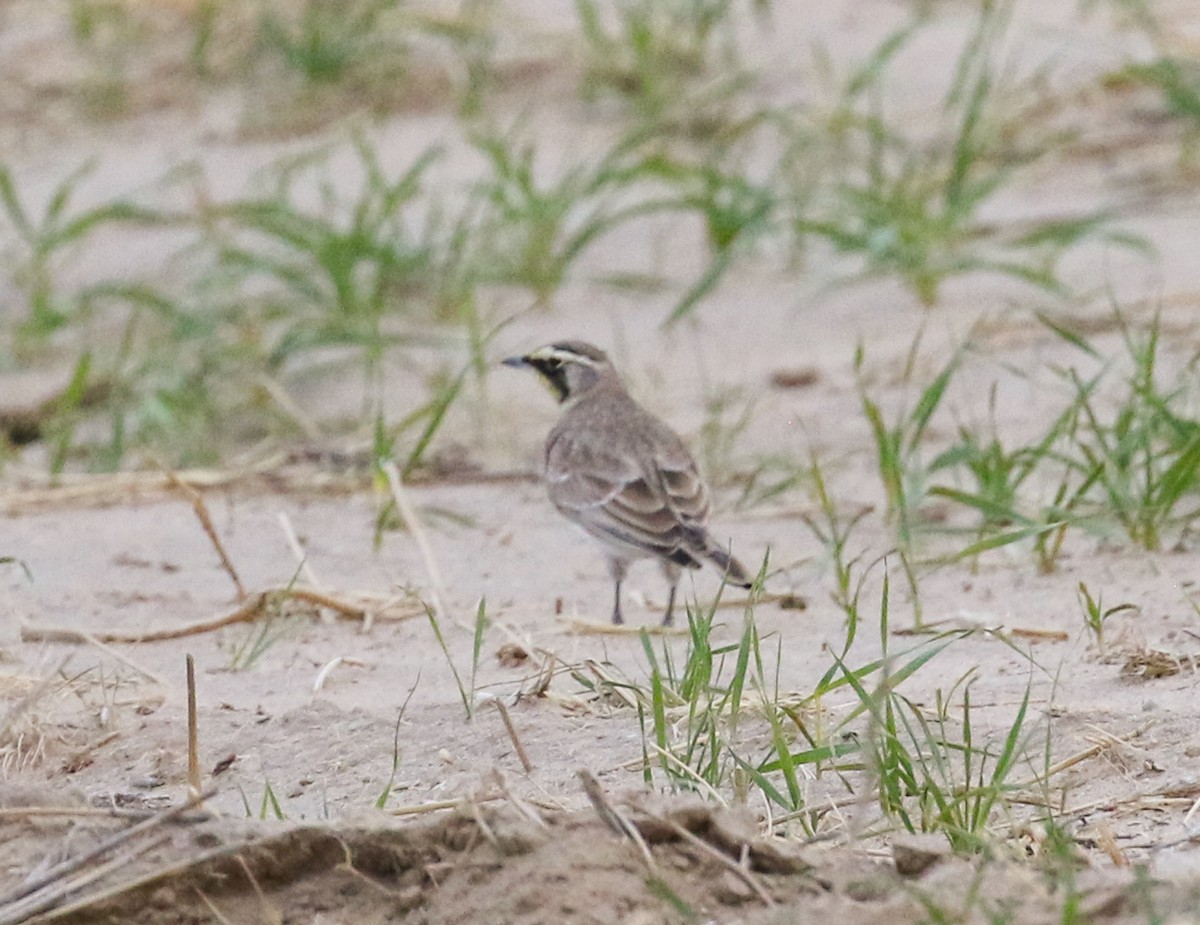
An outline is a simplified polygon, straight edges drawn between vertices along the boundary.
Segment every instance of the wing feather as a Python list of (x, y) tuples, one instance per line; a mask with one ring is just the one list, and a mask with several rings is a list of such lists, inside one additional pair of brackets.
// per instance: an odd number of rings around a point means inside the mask
[(633, 454), (621, 452), (610, 444), (570, 439), (562, 434), (548, 442), (546, 458), (546, 479), (552, 503), (564, 514), (589, 531), (623, 544), (688, 565), (700, 565), (693, 554), (698, 527), (700, 537), (708, 511), (708, 493), (691, 459), (681, 444), (668, 445), (666, 453)]

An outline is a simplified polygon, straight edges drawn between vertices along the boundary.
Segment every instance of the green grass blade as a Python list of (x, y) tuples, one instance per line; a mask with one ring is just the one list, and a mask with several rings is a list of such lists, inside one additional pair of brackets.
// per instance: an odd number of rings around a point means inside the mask
[(433, 632), (453, 677), (461, 699), (467, 719), (471, 720), (473, 713), (473, 705), (472, 701), (473, 691), (469, 694), (455, 665), (433, 608), (422, 601), (422, 604)]
[(746, 677), (752, 652), (757, 650), (759, 642), (757, 630), (752, 614), (748, 609), (744, 617), (744, 625), (742, 637), (737, 652), (737, 657), (732, 678), (728, 690), (727, 700), (729, 704), (729, 711), (731, 735), (736, 733), (737, 725), (740, 714)]
[(765, 774), (784, 770), (785, 766), (794, 769), (800, 766), (825, 764), (845, 756), (861, 753), (862, 745), (855, 741), (845, 741), (792, 752), (785, 748), (776, 752), (781, 757), (759, 765), (757, 770)]
[(32, 245), (37, 235), (36, 230), (18, 195), (15, 182), (11, 171), (6, 167), (0, 165), (0, 201), (13, 226), (27, 245)]
[(469, 363), (453, 380), (441, 389), (428, 406), (428, 415), (425, 425), (404, 462), (402, 469), (402, 476), (409, 477), (422, 462), (426, 450), (439, 429), (448, 411), (461, 392), (471, 368)]
[(941, 564), (950, 564), (976, 557), (984, 552), (1000, 548), (1026, 539), (1043, 537), (1067, 526), (1072, 522), (1065, 520), (1058, 520), (1042, 524), (1033, 524), (987, 537), (970, 544), (957, 552), (936, 559)]
[(664, 771), (669, 777), (673, 777), (676, 772), (667, 758), (668, 750), (666, 708), (664, 692), (661, 675), (655, 669), (651, 674), (651, 704), (655, 742), (658, 748), (659, 760)]
[(420, 669), (418, 668), (416, 677), (398, 712), (394, 727), (391, 769), (388, 780), (376, 801), (374, 805), (376, 809), (383, 810), (391, 795), (400, 764), (400, 731), (402, 719), (420, 681)]
[(485, 631), (489, 622), (486, 613), (486, 598), (482, 597), (478, 605), (475, 618), (472, 651), (472, 657), (470, 681), (470, 688), (473, 696), (476, 689), (476, 679), (484, 638)]
[(1007, 778), (1010, 772), (1021, 755), (1021, 746), (1023, 742), (1023, 731), (1032, 689), (1031, 685), (1027, 685), (1019, 709), (1011, 725), (991, 776), (992, 785), (998, 787), (1002, 785)]

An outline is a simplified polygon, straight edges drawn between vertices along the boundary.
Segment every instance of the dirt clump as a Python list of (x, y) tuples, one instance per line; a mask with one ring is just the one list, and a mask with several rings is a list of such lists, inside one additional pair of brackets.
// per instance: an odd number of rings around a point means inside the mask
[[(316, 922), (524, 925), (621, 922), (648, 925), (695, 921), (752, 925), (812, 921), (834, 916), (861, 923), (908, 920), (935, 908), (964, 923), (1000, 914), (1007, 921), (1051, 922), (1062, 907), (1063, 878), (1023, 862), (946, 855), (937, 863), (902, 877), (889, 857), (851, 845), (823, 847), (761, 836), (748, 815), (691, 801), (644, 796), (625, 808), (548, 814), (522, 802), (487, 807), (471, 804), (433, 820), (408, 824), (380, 815), (363, 824), (319, 825), (247, 822), (218, 818), (176, 826), (165, 843), (125, 870), (30, 922), (180, 925), (213, 921)], [(1088, 922), (1130, 922), (1192, 908), (1194, 890), (1152, 883), (1140, 874), (1083, 869), (1070, 885)], [(6, 821), (8, 845), (46, 837), (40, 824)], [(78, 846), (112, 823), (76, 824)]]

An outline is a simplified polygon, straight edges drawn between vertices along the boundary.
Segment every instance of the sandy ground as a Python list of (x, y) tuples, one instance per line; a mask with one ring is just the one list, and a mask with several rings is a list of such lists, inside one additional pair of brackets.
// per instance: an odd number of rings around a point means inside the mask
[[(50, 626), (91, 634), (175, 629), (235, 612), (243, 604), (188, 501), (153, 471), (129, 481), (71, 480), (47, 488), (35, 448), (2, 475), (3, 548), (28, 566), (0, 565), (0, 699), (12, 723), (0, 757), (0, 891), (121, 826), (88, 809), (156, 810), (186, 793), (185, 654), (195, 657), (201, 766), (215, 818), (176, 827), (133, 868), (151, 879), (69, 920), (164, 922), (659, 922), (695, 920), (760, 923), (846, 916), (857, 922), (926, 920), (932, 902), (975, 922), (988, 908), (1020, 921), (1066, 921), (1054, 883), (1015, 855), (1040, 853), (1036, 832), (1019, 815), (995, 821), (1013, 855), (988, 862), (948, 858), (917, 877), (896, 874), (888, 838), (868, 837), (879, 811), (832, 773), (806, 780), (806, 801), (826, 839), (810, 845), (786, 822), (772, 831), (758, 801), (729, 814), (642, 794), (642, 738), (636, 711), (586, 690), (597, 670), (646, 685), (650, 673), (640, 637), (583, 632), (606, 619), (610, 587), (597, 552), (553, 513), (534, 477), (542, 439), (557, 411), (529, 378), (499, 369), (456, 406), (434, 450), (473, 463), (480, 472), (410, 485), (440, 576), (440, 590), (411, 532), (374, 530), (384, 495), (359, 474), (298, 454), (259, 477), (235, 477), (202, 491), (216, 531), (249, 594), (290, 586), (298, 569), (285, 521), (303, 546), (310, 583), (336, 598), (390, 603), (370, 620), (294, 605), (262, 620), (150, 643), (63, 643), (37, 637)], [(717, 529), (749, 563), (770, 551), (769, 596), (753, 612), (782, 692), (808, 695), (846, 639), (827, 552), (801, 518), (816, 508), (803, 487), (764, 505), (736, 506), (745, 475), (767, 456), (827, 459), (833, 497), (847, 514), (872, 506), (851, 539), (865, 563), (893, 547), (852, 368), (857, 345), (867, 352), (867, 374), (890, 409), (913, 399), (899, 372), (919, 331), (918, 383), (970, 332), (976, 350), (953, 385), (935, 442), (958, 420), (982, 423), (995, 384), (997, 426), (1019, 439), (1056, 406), (1055, 367), (1084, 362), (1033, 317), (1052, 301), (1012, 282), (979, 274), (950, 282), (932, 311), (888, 280), (829, 289), (840, 264), (818, 253), (802, 274), (746, 264), (683, 326), (659, 327), (674, 294), (618, 295), (587, 282), (629, 252), (686, 279), (696, 232), (647, 224), (607, 237), (546, 311), (523, 312), (493, 345), (495, 357), (568, 335), (609, 347), (634, 393), (699, 447), (714, 396), (731, 395), (751, 413), (730, 447), (706, 460), (718, 485)], [(1020, 546), (920, 574), (919, 614), (926, 626), (987, 629), (952, 644), (904, 685), (906, 696), (927, 706), (969, 674), (978, 733), (1001, 736), (1030, 691), (1028, 778), (1048, 760), (1078, 759), (1054, 777), (1048, 792), (1075, 842), (1084, 921), (1193, 921), (1200, 855), (1188, 839), (1200, 793), (1200, 717), (1194, 712), (1198, 554), (1192, 537), (1153, 555), (1108, 538), (1077, 533), (1050, 575)], [(1161, 313), (1164, 370), (1191, 359), (1200, 322), (1200, 199), (1179, 162), (1179, 127), (1146, 117), (1152, 97), (1099, 91), (1096, 79), (1144, 50), (1137, 35), (1066, 4), (1020, 6), (1020, 67), (1056, 64), (1045, 103), (1077, 139), (999, 194), (988, 218), (998, 223), (1108, 209), (1155, 247), (1153, 258), (1098, 244), (1071, 255), (1063, 274), (1097, 296), (1070, 309), (1094, 321), (1099, 350), (1117, 352), (1121, 335), (1105, 323), (1108, 289), (1138, 324)], [(215, 196), (239, 191), (258, 168), (303, 142), (239, 139), (228, 95), (188, 106), (152, 105), (114, 123), (78, 122), (52, 93), (35, 120), (27, 115), (56, 72), (17, 54), (56, 48), (62, 21), (28, 3), (3, 7), (4, 71), (24, 78), (1, 123), (9, 164), (37, 197), (85, 157), (96, 158), (84, 198), (142, 189), (185, 155), (203, 164)], [(905, 17), (900, 3), (828, 4), (812, 17), (776, 5), (777, 26), (753, 47), (776, 71), (765, 92), (804, 95), (804, 72), (788, 49), (819, 40), (846, 57), (862, 54)], [(500, 98), (513, 113), (534, 102), (554, 153), (575, 157), (601, 130), (569, 92), (523, 84)], [(897, 104), (921, 116), (945, 75), (936, 65), (962, 36), (963, 18), (952, 9), (900, 62)], [(390, 116), (369, 129), (396, 165), (452, 130), (453, 118), (437, 111)], [(295, 399), (318, 420), (342, 420), (362, 399), (355, 384), (319, 369), (295, 384)], [(578, 771), (589, 770), (649, 842), (646, 851), (602, 823), (581, 787)], [(1079, 582), (1135, 609), (1111, 618), (1102, 652), (1082, 625)], [(648, 564), (630, 578), (630, 620), (653, 627), (666, 593)], [(476, 715), (468, 722), (450, 666), (471, 673), (474, 613), (482, 598), (489, 618), (476, 675)], [(114, 240), (87, 249), (70, 272), (129, 267), (156, 255)], [(868, 621), (847, 659), (858, 666), (877, 656), (881, 567), (863, 587)], [(53, 364), (0, 374), (11, 401), (26, 401), (62, 370)], [(892, 559), (891, 628), (912, 628), (918, 604)], [(530, 2), (509, 11), (539, 49), (570, 23), (539, 19)], [(735, 643), (742, 631), (741, 597), (727, 595), (714, 638)], [(447, 657), (413, 597), (441, 592)], [(532, 768), (526, 770), (489, 696), (503, 699)], [(689, 602), (712, 600), (718, 585), (707, 573), (685, 587)], [(458, 804), (435, 819), (410, 822), (396, 811), (421, 812), (441, 800)], [(831, 723), (855, 706), (842, 692), (822, 702)], [(400, 363), (387, 371), (398, 397), (417, 377)], [(1200, 26), (1187, 3), (1166, 4), (1182, 28)], [(800, 388), (778, 387), (776, 372), (808, 371)], [(761, 730), (746, 730), (746, 753), (766, 754)], [(195, 862), (174, 879), (153, 879), (165, 865)], [(893, 635), (892, 649), (923, 645), (924, 637)], [(681, 653), (685, 640), (670, 635), (654, 641)]]

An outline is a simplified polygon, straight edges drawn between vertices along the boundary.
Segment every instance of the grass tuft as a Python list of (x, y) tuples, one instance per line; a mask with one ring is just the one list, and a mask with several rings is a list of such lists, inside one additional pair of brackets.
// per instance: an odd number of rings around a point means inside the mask
[(794, 220), (798, 236), (822, 238), (840, 252), (858, 258), (864, 275), (891, 275), (900, 278), (924, 306), (936, 303), (942, 286), (949, 278), (980, 272), (995, 273), (1061, 296), (1069, 291), (1056, 270), (1063, 253), (1093, 238), (1144, 249), (1144, 241), (1111, 231), (1102, 214), (1039, 221), (1031, 228), (1007, 230), (992, 228), (982, 217), (985, 208), (1013, 179), (1019, 169), (1036, 159), (1048, 147), (1044, 142), (1021, 151), (1012, 140), (1028, 116), (1012, 109), (1013, 94), (1004, 84), (1000, 55), (1009, 32), (1013, 2), (985, 3), (953, 66), (953, 79), (941, 102), (938, 129), (932, 142), (912, 136), (900, 115), (889, 114), (885, 104), (891, 65), (919, 32), (920, 19), (890, 34), (846, 80), (828, 121), (828, 132), (843, 148), (844, 175)]

